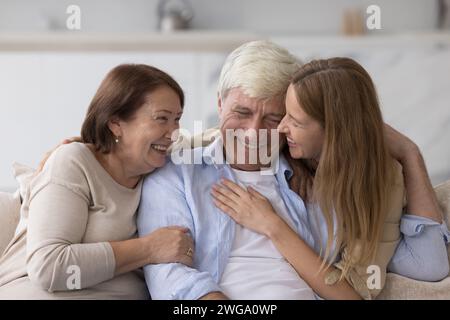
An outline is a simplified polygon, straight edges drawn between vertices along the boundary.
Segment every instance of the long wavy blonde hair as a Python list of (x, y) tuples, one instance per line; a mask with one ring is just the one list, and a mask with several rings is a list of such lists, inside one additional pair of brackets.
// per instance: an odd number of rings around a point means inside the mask
[[(336, 258), (337, 254), (345, 248), (351, 259), (346, 259), (342, 276), (344, 277), (352, 265), (365, 265), (374, 260), (388, 205), (389, 190), (394, 178), (394, 163), (388, 152), (383, 133), (384, 125), (375, 87), (369, 75), (360, 64), (349, 58), (333, 58), (324, 60), (315, 60), (305, 65), (295, 74), (291, 83), (295, 89), (298, 102), (306, 113), (321, 124), (325, 133), (323, 146), (319, 162), (314, 165), (308, 160), (289, 160), (294, 168), (294, 177), (291, 181), (291, 187), (302, 196), (319, 205), (326, 219), (328, 236), (323, 267), (328, 260), (328, 267)], [(334, 245), (335, 251), (330, 254)]]

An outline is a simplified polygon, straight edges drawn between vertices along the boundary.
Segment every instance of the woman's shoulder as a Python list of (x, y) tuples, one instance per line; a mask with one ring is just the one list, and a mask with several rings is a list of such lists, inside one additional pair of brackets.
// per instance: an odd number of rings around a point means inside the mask
[(90, 150), (89, 150), (88, 146), (82, 143), (72, 142), (72, 143), (59, 146), (51, 155), (47, 161), (46, 165), (52, 166), (56, 166), (60, 167), (62, 165), (67, 169), (74, 169), (74, 165), (75, 163), (82, 166), (88, 165), (91, 160), (89, 157)]
[(86, 150), (88, 150), (88, 148), (84, 143), (76, 142), (71, 142), (73, 143), (64, 144), (58, 147), (53, 153), (54, 156), (58, 155), (63, 157), (78, 158), (85, 154)]
[(83, 193), (88, 192), (87, 176), (89, 175), (91, 163), (88, 152), (90, 152), (85, 144), (74, 142), (72, 143), (63, 145), (57, 148), (50, 156), (36, 179), (40, 184), (55, 183), (68, 187), (72, 189), (76, 188), (78, 190), (83, 191)]

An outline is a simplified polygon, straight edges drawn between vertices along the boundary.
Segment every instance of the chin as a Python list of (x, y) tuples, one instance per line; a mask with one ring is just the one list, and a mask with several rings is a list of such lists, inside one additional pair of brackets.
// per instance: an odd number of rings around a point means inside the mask
[(163, 167), (166, 163), (166, 160), (162, 161), (159, 162), (154, 164), (153, 167), (155, 168), (159, 168)]
[(159, 160), (153, 159), (149, 159), (149, 161), (147, 163), (149, 168), (151, 168), (151, 170), (150, 172), (155, 170), (155, 169), (163, 167), (166, 163), (167, 161), (165, 157), (163, 160), (157, 159)]
[(158, 168), (152, 167), (148, 169), (147, 169), (145, 173), (144, 174), (146, 175), (151, 173), (157, 169)]
[(305, 157), (302, 151), (297, 149), (298, 148), (289, 148), (289, 152), (292, 158), (295, 159), (300, 159), (305, 158)]

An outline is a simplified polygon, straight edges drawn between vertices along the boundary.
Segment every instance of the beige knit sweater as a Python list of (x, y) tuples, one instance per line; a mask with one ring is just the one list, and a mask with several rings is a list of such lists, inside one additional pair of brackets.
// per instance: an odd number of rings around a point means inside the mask
[(87, 146), (78, 142), (59, 147), (48, 160), (43, 170), (30, 184), (21, 209), (20, 223), (12, 240), (0, 260), (0, 299), (148, 299), (148, 293), (142, 273), (138, 270), (115, 277), (115, 257), (109, 242), (129, 239), (136, 236), (135, 213), (139, 204), (142, 181), (133, 189), (129, 189), (117, 183), (100, 164)]

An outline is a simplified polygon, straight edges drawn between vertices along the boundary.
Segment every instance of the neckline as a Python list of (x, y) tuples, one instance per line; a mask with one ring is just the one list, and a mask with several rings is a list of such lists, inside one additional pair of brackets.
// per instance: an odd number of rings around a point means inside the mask
[(276, 180), (275, 175), (271, 174), (261, 174), (261, 170), (255, 171), (247, 171), (231, 168), (237, 180), (244, 182), (254, 182), (271, 181)]
[(98, 160), (94, 154), (91, 150), (86, 144), (83, 143), (73, 142), (82, 146), (82, 150), (90, 157), (98, 168), (98, 172), (99, 172), (116, 187), (120, 189), (125, 192), (132, 193), (136, 192), (137, 191), (141, 188), (141, 185), (143, 180), (142, 177), (134, 188), (129, 188), (118, 183), (107, 171)]

